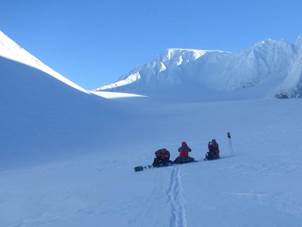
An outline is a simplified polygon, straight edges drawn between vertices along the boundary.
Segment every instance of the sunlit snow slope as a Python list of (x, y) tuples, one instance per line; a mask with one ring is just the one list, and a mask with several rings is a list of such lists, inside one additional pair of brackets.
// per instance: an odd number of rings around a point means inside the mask
[(82, 88), (78, 85), (66, 78), (46, 65), (23, 48), (20, 46), (1, 31), (0, 32), (0, 56), (25, 64), (38, 69), (65, 83), (72, 87), (84, 92), (88, 92), (86, 90)]

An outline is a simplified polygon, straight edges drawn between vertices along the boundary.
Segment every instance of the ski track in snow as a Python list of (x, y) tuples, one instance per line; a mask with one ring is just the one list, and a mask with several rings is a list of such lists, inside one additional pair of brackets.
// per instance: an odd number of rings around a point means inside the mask
[(185, 209), (183, 191), (181, 179), (180, 170), (178, 167), (176, 167), (172, 169), (172, 171), (170, 177), (169, 187), (167, 193), (168, 197), (168, 201), (170, 205), (171, 213), (169, 225), (171, 227), (187, 227), (186, 215), (186, 211)]

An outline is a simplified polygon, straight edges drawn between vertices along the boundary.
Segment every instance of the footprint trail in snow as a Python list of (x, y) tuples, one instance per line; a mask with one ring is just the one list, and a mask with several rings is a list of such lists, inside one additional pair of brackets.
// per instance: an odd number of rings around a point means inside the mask
[(169, 187), (167, 193), (168, 197), (168, 201), (170, 205), (171, 213), (169, 225), (171, 227), (187, 227), (186, 215), (186, 211), (185, 209), (183, 191), (181, 179), (180, 170), (178, 167), (176, 167), (172, 169), (172, 171), (170, 177)]

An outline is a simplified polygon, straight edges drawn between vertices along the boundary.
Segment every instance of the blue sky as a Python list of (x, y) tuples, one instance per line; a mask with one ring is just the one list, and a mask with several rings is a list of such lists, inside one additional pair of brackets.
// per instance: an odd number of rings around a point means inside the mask
[(0, 29), (37, 57), (56, 70), (86, 88), (94, 88), (117, 79), (120, 75), (126, 73), (136, 66), (147, 62), (162, 52), (167, 48), (172, 47), (210, 49), (218, 49), (236, 51), (250, 46), (257, 42), (268, 38), (279, 39), (285, 39), (293, 42), (297, 36), (302, 34), (302, 12), (302, 2), (297, 0), (278, 1), (268, 0), (241, 1), (237, 0), (185, 0), (166, 0), (154, 0), (150, 1), (136, 0), (87, 0), (83, 1), (55, 0), (50, 1), (28, 0), (1, 0)]

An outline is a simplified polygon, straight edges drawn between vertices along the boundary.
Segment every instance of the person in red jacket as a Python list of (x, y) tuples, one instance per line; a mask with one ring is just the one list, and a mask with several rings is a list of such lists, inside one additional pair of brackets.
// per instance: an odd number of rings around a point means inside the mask
[(189, 152), (191, 152), (192, 151), (190, 147), (188, 146), (186, 142), (182, 142), (181, 147), (179, 147), (178, 152), (179, 152), (179, 156), (176, 158), (174, 162), (177, 163), (185, 163), (194, 161), (194, 159), (190, 157), (189, 156)]
[(179, 156), (180, 157), (185, 158), (189, 157), (189, 152), (191, 152), (191, 148), (188, 146), (186, 142), (182, 142), (181, 147), (178, 148)]

